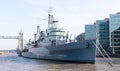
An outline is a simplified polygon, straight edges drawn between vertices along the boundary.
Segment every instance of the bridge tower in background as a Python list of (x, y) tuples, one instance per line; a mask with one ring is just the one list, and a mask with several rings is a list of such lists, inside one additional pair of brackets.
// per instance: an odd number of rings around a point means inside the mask
[(23, 32), (19, 32), (18, 35), (18, 48), (21, 52), (23, 49)]

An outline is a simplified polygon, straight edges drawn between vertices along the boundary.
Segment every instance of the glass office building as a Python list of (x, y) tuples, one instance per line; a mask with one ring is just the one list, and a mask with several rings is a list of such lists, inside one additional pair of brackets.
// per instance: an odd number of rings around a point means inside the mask
[(100, 34), (99, 36), (99, 29), (100, 29), (99, 25), (102, 23), (104, 23), (104, 20), (96, 20), (95, 24), (96, 30), (96, 36), (99, 41)]
[(100, 29), (99, 27), (99, 41), (104, 49), (107, 50), (109, 50), (109, 20), (104, 20), (104, 22), (99, 25)]
[(120, 54), (120, 13), (116, 13), (118, 14), (110, 14), (110, 22), (109, 29), (110, 27), (109, 31), (110, 30), (109, 34), (110, 36), (109, 35), (110, 39), (110, 47), (113, 47), (113, 53), (117, 53)]
[(104, 49), (108, 51), (109, 49), (109, 20), (110, 19), (106, 18), (103, 20), (96, 20), (96, 24), (95, 22), (96, 26), (96, 36), (98, 40)]
[(85, 25), (85, 40), (96, 39), (95, 26), (96, 25)]

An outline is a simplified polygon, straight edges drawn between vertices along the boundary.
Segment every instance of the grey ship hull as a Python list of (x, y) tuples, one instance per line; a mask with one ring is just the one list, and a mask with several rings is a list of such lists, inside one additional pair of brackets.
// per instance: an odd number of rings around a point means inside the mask
[(21, 56), (26, 57), (40, 59), (44, 59), (55, 60), (70, 61), (75, 61), (85, 63), (93, 63), (95, 62), (95, 58), (96, 48), (94, 44), (93, 45), (93, 41), (88, 40), (84, 40), (86, 41), (74, 42), (70, 43), (61, 45), (54, 46), (44, 47), (45, 48), (41, 47), (38, 47), (29, 49), (29, 51), (27, 52), (23, 52), (22, 51)]

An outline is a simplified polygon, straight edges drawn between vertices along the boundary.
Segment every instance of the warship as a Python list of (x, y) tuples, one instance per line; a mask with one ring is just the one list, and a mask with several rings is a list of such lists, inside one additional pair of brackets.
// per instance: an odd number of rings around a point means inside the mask
[(44, 31), (40, 31), (40, 27), (38, 25), (37, 28), (37, 32), (38, 33), (34, 34), (34, 41), (30, 41), (26, 44), (25, 44), (23, 49), (21, 50), (18, 46), (17, 52), (19, 56), (21, 56), (31, 58), (40, 59), (49, 60), (66, 61), (71, 61), (85, 63), (92, 63), (94, 64), (95, 62), (96, 48), (93, 42), (95, 42), (95, 40), (86, 40), (78, 41), (74, 39), (74, 40), (71, 39), (71, 35), (70, 35), (63, 30), (63, 29), (58, 27), (57, 24), (59, 23), (57, 23), (58, 21), (54, 19), (54, 17), (50, 10), (48, 13), (48, 28)]

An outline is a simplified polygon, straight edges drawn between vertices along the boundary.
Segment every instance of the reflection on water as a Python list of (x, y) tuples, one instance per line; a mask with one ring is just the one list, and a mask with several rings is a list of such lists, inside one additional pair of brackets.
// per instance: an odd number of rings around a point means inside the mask
[(0, 71), (120, 71), (120, 58), (113, 58), (114, 62), (113, 67), (112, 67), (102, 58), (97, 58), (96, 60), (96, 64), (87, 64), (71, 63), (61, 62), (53, 61), (41, 60), (31, 59), (20, 57), (19, 57), (14, 53), (15, 54), (8, 53), (10, 54), (1, 55), (0, 58)]

